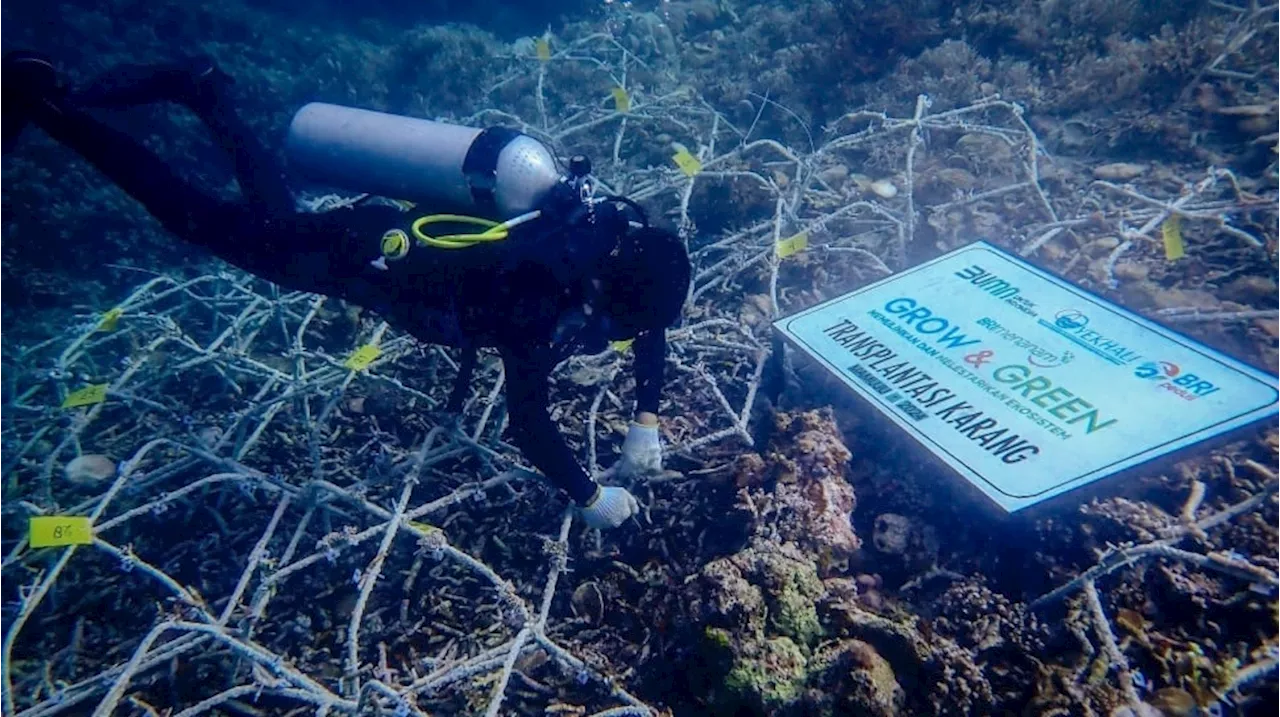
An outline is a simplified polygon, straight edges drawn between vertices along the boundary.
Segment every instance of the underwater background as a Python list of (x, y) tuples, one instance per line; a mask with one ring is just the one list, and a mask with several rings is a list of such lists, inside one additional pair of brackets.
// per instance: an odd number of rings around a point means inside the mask
[[(232, 76), (243, 117), (276, 149), (296, 108), (316, 100), (467, 124), (515, 126), (567, 155), (591, 155), (597, 176), (688, 238), (696, 279), (681, 325), (672, 331), (662, 411), (667, 472), (627, 484), (644, 505), (638, 520), (606, 533), (588, 531), (506, 440), (500, 361), (484, 357), (455, 435), (441, 414), (457, 364), (455, 351), (419, 344), (358, 307), (278, 289), (183, 245), (78, 157), (31, 128), (4, 159), (2, 237), (3, 714), (788, 715), (1126, 715), (1275, 714), (1277, 710), (1277, 433), (1274, 420), (1128, 478), (1069, 495), (1031, 516), (1001, 517), (844, 387), (803, 362), (775, 362), (771, 322), (983, 238), (1080, 286), (1275, 375), (1277, 371), (1277, 7), (1256, 1), (1017, 0), (557, 2), (121, 2), (7, 2), (0, 10), (0, 45), (46, 52), (73, 84), (121, 62), (163, 62), (185, 53), (208, 53)], [(623, 349), (569, 360), (552, 377), (553, 414), (585, 466), (597, 471), (614, 463), (631, 416), (630, 355)], [(212, 192), (236, 194), (229, 164), (188, 112), (148, 106), (104, 114)], [(95, 541), (69, 548), (30, 548), (27, 519), (42, 515), (91, 515)], [(1186, 256), (1172, 259), (1161, 227), (1176, 212)], [(381, 350), (367, 369), (351, 370), (347, 356), (369, 343)], [(63, 407), (77, 388), (107, 385), (97, 401)], [(782, 257), (777, 241), (804, 232), (808, 247)], [(319, 210), (335, 201), (299, 183), (303, 203)], [(683, 150), (699, 161), (693, 172), (671, 160)]]

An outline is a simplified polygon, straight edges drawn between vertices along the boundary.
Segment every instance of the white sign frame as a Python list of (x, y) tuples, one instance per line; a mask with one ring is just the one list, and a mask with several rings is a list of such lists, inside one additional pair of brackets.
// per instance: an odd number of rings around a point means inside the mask
[(1007, 512), (1014, 512), (1276, 414), (1279, 395), (1276, 378), (1060, 279), (988, 243), (980, 241), (775, 322), (773, 327)]

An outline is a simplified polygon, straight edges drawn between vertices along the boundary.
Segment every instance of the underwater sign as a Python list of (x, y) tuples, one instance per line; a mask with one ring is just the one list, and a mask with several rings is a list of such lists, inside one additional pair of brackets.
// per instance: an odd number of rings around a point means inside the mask
[(978, 242), (853, 292), (775, 322), (775, 327), (1007, 511), (1016, 511), (1123, 470), (1277, 413), (1277, 379), (1058, 279), (986, 243)]

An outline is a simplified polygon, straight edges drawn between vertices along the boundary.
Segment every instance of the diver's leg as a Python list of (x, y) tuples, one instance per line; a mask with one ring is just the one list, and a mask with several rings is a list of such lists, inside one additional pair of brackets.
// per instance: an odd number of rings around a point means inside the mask
[(209, 128), (217, 144), (232, 157), (237, 178), (246, 199), (257, 211), (277, 217), (292, 215), (296, 208), (281, 167), (239, 116), (230, 97), (229, 88), (234, 81), (207, 57), (191, 57), (174, 63), (150, 65), (120, 65), (107, 71), (67, 97), (75, 105), (98, 107), (120, 107), (168, 101), (181, 104), (192, 110)]
[(197, 94), (197, 85), (204, 81), (231, 82), (230, 78), (220, 73), (208, 58), (192, 57), (165, 64), (120, 64), (112, 67), (69, 93), (68, 99), (78, 105), (100, 107), (124, 107), (163, 102), (175, 102), (184, 103)]
[[(27, 124), (28, 118), (23, 114), (5, 111), (2, 122), (0, 122), (0, 131), (3, 135), (0, 139), (0, 149), (4, 154), (8, 154), (16, 143), (21, 133)], [(0, 99), (0, 106), (4, 106), (4, 101)]]
[[(85, 159), (136, 200), (171, 233), (248, 272), (291, 289), (344, 297), (351, 287), (343, 281), (356, 250), (325, 239), (329, 236), (344, 236), (339, 233), (312, 232), (298, 229), (297, 220), (314, 218), (309, 215), (292, 214), (288, 222), (278, 221), (243, 202), (226, 202), (206, 194), (172, 170), (161, 159), (131, 137), (98, 121), (77, 107), (61, 102), (55, 94), (27, 100), (24, 112), (32, 124)], [(377, 236), (369, 239), (370, 252), (377, 252)]]
[(380, 232), (399, 218), (399, 210), (387, 207), (369, 207), (345, 213), (341, 217), (290, 212), (285, 216), (245, 202), (226, 202), (210, 196), (186, 180), (135, 139), (97, 120), (77, 105), (67, 102), (50, 65), (10, 54), (3, 57), (5, 122), (14, 111), (85, 159), (136, 200), (171, 233), (244, 270), (292, 290), (315, 292), (341, 298), (360, 299), (367, 305), (386, 301), (376, 286), (363, 276), (368, 262), (380, 255)]
[(3, 58), (3, 74), (5, 85), (13, 83), (15, 90), (4, 97), (6, 115), (15, 111), (58, 141), (79, 154), (139, 202), (170, 231), (184, 239), (204, 244), (202, 240), (220, 233), (207, 228), (229, 221), (235, 213), (234, 207), (199, 191), (133, 138), (98, 121), (63, 100), (64, 93), (48, 65), (10, 54)]

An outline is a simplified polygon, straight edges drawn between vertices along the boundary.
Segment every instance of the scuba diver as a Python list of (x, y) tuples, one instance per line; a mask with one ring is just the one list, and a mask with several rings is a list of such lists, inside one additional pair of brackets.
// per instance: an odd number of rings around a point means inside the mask
[[(298, 211), (283, 170), (241, 120), (228, 100), (231, 79), (206, 58), (192, 58), (170, 65), (120, 65), (76, 91), (63, 85), (49, 59), (35, 53), (13, 52), (3, 58), (4, 147), (7, 152), (25, 125), (34, 125), (87, 160), (148, 210), (168, 231), (242, 269), (285, 288), (339, 298), (375, 312), (419, 340), (462, 349), (459, 373), (447, 410), (461, 411), (479, 348), (495, 348), (503, 361), (509, 426), (516, 445), (537, 468), (576, 503), (589, 527), (615, 528), (637, 512), (638, 502), (626, 488), (598, 485), (578, 463), (548, 413), (550, 372), (570, 354), (603, 352), (609, 341), (633, 339), (637, 407), (614, 472), (626, 475), (662, 469), (657, 417), (666, 353), (665, 329), (677, 322), (690, 282), (690, 263), (684, 243), (673, 233), (650, 226), (642, 208), (622, 196), (596, 196), (587, 159), (575, 156), (564, 173), (545, 146), (526, 134), (503, 128), (480, 129), (320, 103), (307, 104), (293, 117), (284, 147), (291, 166), (331, 186), (368, 193), (371, 199), (321, 213)], [(243, 199), (232, 202), (211, 197), (184, 179), (138, 141), (93, 117), (88, 110), (172, 101), (193, 110), (231, 157)], [(460, 212), (409, 219), (403, 208), (378, 203), (379, 196)], [(442, 234), (437, 228), (475, 226), (472, 233)]]

